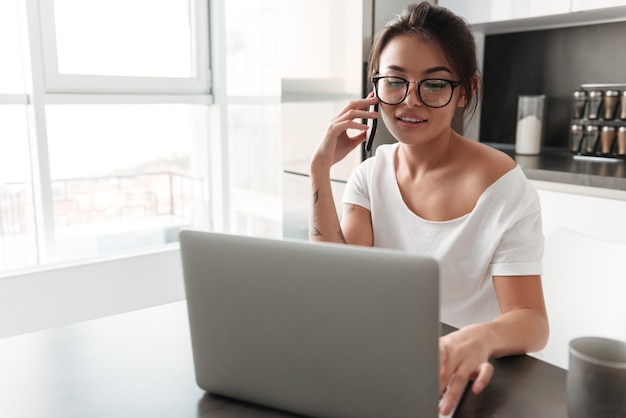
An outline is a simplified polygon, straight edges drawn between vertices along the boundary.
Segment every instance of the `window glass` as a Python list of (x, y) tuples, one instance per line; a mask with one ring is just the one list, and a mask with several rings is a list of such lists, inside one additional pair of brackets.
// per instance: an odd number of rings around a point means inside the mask
[(231, 232), (249, 235), (280, 237), (282, 228), (281, 180), (282, 166), (282, 156), (280, 144), (280, 105), (266, 105), (229, 105), (229, 134), (231, 194)]
[(58, 63), (58, 71), (63, 74), (170, 77), (193, 77), (192, 48), (192, 26), (189, 0), (54, 0), (54, 14)]
[(20, 45), (20, 31), (17, 6), (16, 0), (2, 0), (0, 3), (0, 94), (5, 93), (17, 94), (24, 93), (24, 82), (22, 60)]
[(205, 226), (207, 221), (205, 183), (206, 169), (200, 159), (207, 154), (205, 148), (208, 141), (208, 107), (197, 105), (169, 104), (129, 105), (49, 105), (47, 111), (48, 135), (57, 257), (62, 260), (95, 256), (133, 249), (149, 248), (178, 240), (179, 227), (191, 225)]
[(289, 0), (278, 0), (280, 12), (279, 22), (281, 35), (278, 39), (280, 62), (280, 72), (283, 93), (343, 94), (360, 95), (362, 66), (367, 57), (363, 57), (363, 23), (362, 19), (363, 7), (363, 0), (346, 0), (339, 2), (335, 0), (322, 0), (302, 2), (296, 2)]
[(278, 64), (278, 35), (277, 20), (278, 10), (275, 0), (230, 0), (225, 3), (226, 61), (226, 88), (229, 102), (251, 103), (227, 105), (228, 124), (229, 174), (229, 209), (230, 220), (229, 231), (236, 234), (278, 237), (282, 235), (281, 175), (280, 118), (280, 80)]
[(23, 106), (11, 105), (0, 105), (0, 271), (15, 269), (37, 265), (37, 251), (36, 232), (33, 207), (33, 193), (29, 157), (28, 136), (25, 110)]
[(274, 1), (242, 0), (230, 0), (225, 3), (226, 25), (227, 92), (228, 96), (280, 96), (280, 82), (277, 55), (278, 48), (277, 15), (278, 11)]
[[(328, 123), (329, 115), (337, 114), (345, 105), (345, 101), (321, 101), (317, 102), (298, 102), (282, 103), (281, 108), (282, 165), (285, 171), (283, 175), (283, 233), (285, 237), (294, 238), (308, 239), (309, 218), (311, 214), (312, 200), (310, 180), (308, 176), (310, 159), (320, 141), (325, 127)], [(343, 207), (341, 202), (344, 188), (344, 183), (361, 161), (361, 147), (357, 147), (341, 161), (331, 167), (332, 189), (338, 216), (341, 217)], [(311, 130), (311, 126), (317, 127)]]

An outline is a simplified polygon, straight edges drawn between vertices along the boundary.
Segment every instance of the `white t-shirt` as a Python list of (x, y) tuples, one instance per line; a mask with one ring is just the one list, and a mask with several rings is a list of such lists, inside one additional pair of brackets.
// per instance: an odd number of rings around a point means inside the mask
[(410, 210), (403, 201), (395, 176), (394, 157), (399, 144), (378, 146), (375, 156), (365, 161), (353, 172), (346, 186), (343, 202), (361, 206), (369, 210), (371, 214), (375, 247), (397, 249), (434, 257), (440, 263), (441, 297), (441, 321), (456, 327), (492, 320), (500, 314), (499, 308), (493, 285), (492, 276), (541, 275), (544, 243), (538, 194), (518, 166), (503, 175), (483, 192), (472, 212), (455, 219), (440, 222), (425, 220)]

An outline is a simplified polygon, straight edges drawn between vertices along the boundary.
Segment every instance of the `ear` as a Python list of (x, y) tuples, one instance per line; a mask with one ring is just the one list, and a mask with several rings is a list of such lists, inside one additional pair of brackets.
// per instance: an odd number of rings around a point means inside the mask
[(466, 106), (468, 101), (467, 95), (464, 91), (459, 98), (457, 102), (457, 106), (458, 108), (462, 108)]
[(473, 94), (477, 91), (479, 82), (479, 80), (478, 76), (473, 76), (475, 77), (472, 77), (470, 85), (471, 85), (471, 91), (469, 94), (463, 90), (463, 92), (459, 98), (457, 105), (457, 107), (464, 107), (468, 104), (470, 96)]

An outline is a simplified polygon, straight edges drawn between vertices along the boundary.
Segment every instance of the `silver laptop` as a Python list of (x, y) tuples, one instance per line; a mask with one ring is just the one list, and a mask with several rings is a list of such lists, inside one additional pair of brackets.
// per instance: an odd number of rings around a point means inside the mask
[(438, 264), (434, 259), (388, 250), (342, 245), (266, 239), (229, 235), (193, 230), (185, 230), (179, 233), (197, 385), (206, 391), (306, 415), (321, 417), (438, 417), (438, 385), (439, 290)]

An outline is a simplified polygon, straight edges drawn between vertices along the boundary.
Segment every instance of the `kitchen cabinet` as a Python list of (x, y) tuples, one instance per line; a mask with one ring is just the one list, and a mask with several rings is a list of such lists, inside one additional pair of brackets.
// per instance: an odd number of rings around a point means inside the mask
[(438, 4), (448, 8), (457, 14), (464, 17), (470, 24), (483, 24), (493, 22), (501, 22), (513, 20), (537, 17), (559, 15), (565, 15), (569, 13), (598, 10), (614, 7), (626, 6), (626, 0), (559, 0), (547, 1), (533, 0), (525, 2), (514, 0), (440, 0)]
[(568, 368), (568, 356), (567, 343), (573, 338), (585, 335), (592, 335), (622, 340), (626, 339), (626, 312), (623, 302), (623, 296), (626, 292), (626, 284), (623, 260), (626, 249), (626, 224), (623, 220), (626, 214), (626, 191), (612, 191), (587, 187), (585, 191), (591, 193), (609, 193), (615, 196), (584, 195), (576, 191), (563, 190), (564, 184), (536, 184), (541, 201), (546, 243), (543, 264), (543, 290), (550, 323), (550, 335), (547, 347), (532, 355), (562, 368)]
[(622, 6), (626, 6), (626, 0), (571, 0), (571, 11), (573, 12), (605, 8), (612, 7)]
[[(610, 191), (617, 196), (613, 198), (594, 195), (586, 195), (579, 192), (568, 192), (566, 188), (577, 189), (568, 185), (555, 184), (540, 182), (533, 182), (539, 193), (542, 208), (543, 228), (546, 234), (557, 228), (564, 228), (601, 239), (626, 243), (626, 191)], [(596, 190), (590, 187), (579, 187), (582, 190), (598, 192), (603, 190)]]
[(570, 11), (570, 0), (554, 0), (550, 1), (534, 0), (523, 2), (516, 0), (440, 0), (438, 4), (448, 8), (457, 14), (464, 17), (470, 24), (476, 24), (501, 21), (569, 13)]

